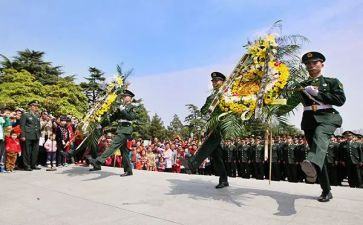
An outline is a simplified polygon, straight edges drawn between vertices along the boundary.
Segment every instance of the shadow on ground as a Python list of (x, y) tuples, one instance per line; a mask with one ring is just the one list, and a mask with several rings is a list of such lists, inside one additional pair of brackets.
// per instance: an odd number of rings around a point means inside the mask
[(187, 195), (191, 198), (196, 200), (207, 199), (212, 199), (218, 201), (222, 201), (226, 202), (231, 203), (239, 207), (246, 205), (247, 200), (253, 201), (253, 196), (265, 196), (269, 197), (273, 199), (277, 202), (278, 206), (277, 211), (274, 215), (279, 216), (288, 216), (296, 214), (295, 203), (296, 199), (316, 199), (312, 196), (302, 195), (296, 195), (282, 192), (267, 190), (250, 188), (234, 187), (229, 187), (221, 189), (214, 189), (215, 184), (210, 181), (195, 180), (189, 180), (167, 179), (168, 182), (170, 182), (170, 192), (166, 195)]
[(88, 179), (82, 180), (84, 181), (88, 181), (97, 180), (105, 178), (112, 176), (118, 176), (122, 173), (117, 173), (106, 171), (101, 170), (97, 171), (90, 171), (88, 170), (92, 167), (73, 167), (70, 169), (68, 169), (61, 172), (58, 174), (64, 174), (68, 176), (74, 177), (75, 176), (84, 176), (89, 175), (87, 176), (97, 175), (97, 177), (93, 177)]

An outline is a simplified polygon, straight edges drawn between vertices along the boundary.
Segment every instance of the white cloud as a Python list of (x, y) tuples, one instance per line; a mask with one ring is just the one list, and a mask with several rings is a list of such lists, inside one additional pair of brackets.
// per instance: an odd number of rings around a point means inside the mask
[(185, 104), (193, 104), (200, 107), (204, 104), (206, 97), (210, 94), (211, 86), (210, 81), (211, 79), (210, 74), (214, 71), (219, 71), (227, 75), (231, 72), (231, 68), (233, 68), (233, 63), (227, 64), (211, 65), (203, 67), (161, 74), (151, 74), (147, 76), (143, 76), (139, 77), (135, 76), (130, 78), (131, 84), (130, 89), (135, 91), (137, 97), (142, 98), (146, 107), (150, 112), (149, 115), (152, 116), (156, 113), (162, 118), (165, 124), (163, 125), (168, 125), (174, 114), (178, 115), (182, 121), (183, 121), (188, 112)]

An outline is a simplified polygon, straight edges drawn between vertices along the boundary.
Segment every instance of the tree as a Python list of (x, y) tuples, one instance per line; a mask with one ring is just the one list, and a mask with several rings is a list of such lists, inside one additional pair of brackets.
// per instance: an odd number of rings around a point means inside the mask
[(132, 136), (134, 139), (138, 139), (140, 138), (145, 140), (150, 139), (151, 139), (151, 137), (149, 133), (150, 123), (150, 118), (146, 109), (144, 105), (142, 104), (141, 104), (137, 107), (136, 108), (137, 120), (133, 125), (133, 132)]
[(150, 134), (151, 138), (155, 138), (155, 137), (161, 140), (163, 140), (167, 137), (166, 134), (166, 130), (163, 124), (163, 122), (161, 118), (156, 114), (152, 117), (150, 124), (149, 131), (149, 136)]
[(52, 62), (47, 62), (43, 60), (45, 53), (40, 51), (36, 51), (27, 49), (23, 51), (17, 51), (18, 55), (14, 57), (14, 60), (12, 61), (8, 58), (2, 54), (3, 61), (0, 62), (1, 66), (0, 70), (2, 71), (5, 69), (14, 69), (18, 71), (25, 70), (34, 76), (36, 80), (37, 80), (43, 84), (55, 84), (60, 78), (63, 73), (61, 70), (61, 66), (52, 66)]
[(192, 104), (186, 104), (187, 107), (190, 112), (190, 113), (187, 117), (186, 115), (185, 122), (186, 122), (188, 127), (189, 127), (189, 132), (200, 137), (202, 131), (205, 125), (205, 121), (203, 119), (199, 108), (196, 106)]
[(5, 107), (14, 108), (18, 107), (27, 108), (27, 104), (32, 100), (37, 100), (41, 103), (41, 107), (49, 111), (57, 116), (67, 114), (71, 114), (79, 118), (81, 118), (87, 108), (87, 99), (79, 87), (70, 81), (64, 80), (60, 80), (53, 85), (44, 85), (38, 81), (28, 72), (24, 70), (19, 72), (13, 69), (3, 69), (0, 85), (0, 107)]
[(105, 91), (103, 87), (104, 86), (103, 82), (105, 81), (104, 72), (95, 67), (89, 67), (90, 76), (84, 78), (89, 81), (80, 83), (81, 88), (82, 87), (86, 94), (88, 98), (88, 102), (92, 105), (95, 103), (97, 98), (105, 93)]
[(6, 107), (13, 108), (20, 107), (26, 109), (29, 101), (33, 100), (37, 100), (41, 102), (44, 100), (45, 92), (42, 84), (38, 81), (28, 72), (24, 70), (19, 72), (14, 69), (3, 69), (0, 86), (0, 107)]
[(185, 127), (182, 123), (178, 116), (179, 115), (174, 114), (173, 119), (170, 123), (170, 124), (167, 129), (168, 129), (168, 137), (173, 138), (178, 137), (176, 136), (182, 137), (184, 136), (183, 131), (185, 131)]
[(66, 115), (70, 114), (79, 118), (81, 118), (88, 108), (87, 102), (87, 98), (82, 91), (80, 87), (76, 85), (72, 82), (65, 80), (59, 80), (56, 84), (52, 85), (48, 85), (44, 86), (44, 90), (46, 91), (46, 95), (42, 105), (48, 110), (58, 116), (61, 115)]

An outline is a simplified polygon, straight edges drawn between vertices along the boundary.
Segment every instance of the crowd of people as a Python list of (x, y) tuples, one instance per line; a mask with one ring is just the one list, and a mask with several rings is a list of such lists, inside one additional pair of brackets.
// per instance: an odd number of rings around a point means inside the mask
[[(83, 137), (77, 130), (78, 120), (74, 117), (68, 116), (54, 117), (45, 111), (39, 113), (40, 123), (39, 151), (36, 156), (32, 156), (30, 161), (37, 161), (30, 166), (23, 160), (25, 144), (21, 139), (24, 128), (21, 122), (24, 112), (21, 108), (16, 110), (2, 109), (0, 116), (0, 167), (2, 172), (13, 172), (16, 168), (28, 170), (40, 169), (40, 165), (45, 167), (49, 170), (54, 170), (58, 167), (66, 166), (71, 163), (88, 166), (88, 158), (94, 156), (89, 149), (69, 160), (61, 154), (77, 147), (82, 141)], [(198, 150), (203, 140), (190, 139), (184, 140), (177, 138), (170, 140), (159, 140), (155, 138), (151, 140), (128, 140), (129, 158), (133, 169), (164, 172), (185, 173), (184, 167), (180, 159), (192, 157)], [(253, 178), (258, 179), (269, 179), (270, 174), (269, 157), (270, 153), (265, 147), (265, 141), (260, 136), (251, 136), (233, 140), (226, 140), (222, 142), (223, 160), (229, 177), (239, 177), (247, 179)], [(326, 156), (329, 178), (332, 185), (341, 185), (346, 178), (350, 187), (362, 187), (363, 163), (363, 137), (348, 131), (342, 136), (333, 136)], [(307, 182), (305, 175), (301, 169), (301, 162), (306, 159), (309, 148), (304, 136), (296, 136), (285, 135), (272, 138), (271, 179), (275, 181), (302, 182)], [(203, 175), (215, 175), (214, 162), (212, 157), (207, 157), (197, 170), (191, 173)], [(104, 150), (112, 144), (113, 133), (104, 133), (98, 141), (97, 155), (101, 155)], [(112, 166), (121, 167), (122, 158), (121, 153), (117, 152), (105, 161), (105, 166)]]

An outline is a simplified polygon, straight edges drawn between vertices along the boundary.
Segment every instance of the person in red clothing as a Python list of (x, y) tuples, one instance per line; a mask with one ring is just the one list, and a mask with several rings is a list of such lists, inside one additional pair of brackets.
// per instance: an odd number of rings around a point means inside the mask
[(69, 137), (69, 141), (67, 145), (65, 147), (65, 151), (68, 152), (71, 150), (75, 137), (72, 121), (70, 117), (67, 117), (66, 122), (67, 122), (67, 126), (66, 124), (68, 131)]
[(11, 137), (7, 136), (6, 139), (5, 147), (6, 151), (6, 171), (9, 172), (13, 172), (13, 171), (15, 167), (15, 163), (17, 158), (17, 154), (21, 152), (21, 148), (17, 133), (13, 131), (11, 131), (10, 136)]

